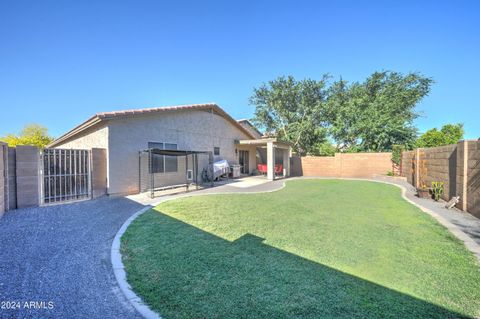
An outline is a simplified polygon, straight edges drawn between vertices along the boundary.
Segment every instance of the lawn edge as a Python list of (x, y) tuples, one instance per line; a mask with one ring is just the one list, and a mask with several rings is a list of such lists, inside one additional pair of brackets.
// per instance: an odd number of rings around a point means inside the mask
[(120, 251), (121, 245), (121, 238), (129, 226), (135, 219), (162, 203), (178, 199), (201, 196), (218, 195), (253, 194), (275, 192), (284, 189), (288, 180), (307, 180), (311, 179), (326, 180), (342, 180), (363, 181), (381, 183), (398, 187), (401, 191), (401, 195), (404, 200), (420, 209), (422, 212), (426, 213), (432, 217), (463, 243), (466, 248), (476, 257), (477, 265), (480, 265), (480, 246), (470, 237), (459, 228), (435, 212), (409, 199), (406, 195), (407, 189), (403, 186), (388, 181), (382, 180), (359, 178), (312, 177), (294, 177), (283, 181), (280, 187), (272, 190), (255, 192), (223, 192), (202, 194), (202, 193), (181, 194), (173, 197), (160, 199), (136, 212), (125, 221), (116, 234), (112, 243), (111, 250), (111, 261), (114, 274), (120, 289), (129, 303), (133, 306), (142, 317), (146, 319), (162, 319), (161, 315), (154, 311), (135, 293), (130, 285), (127, 281), (127, 276)]

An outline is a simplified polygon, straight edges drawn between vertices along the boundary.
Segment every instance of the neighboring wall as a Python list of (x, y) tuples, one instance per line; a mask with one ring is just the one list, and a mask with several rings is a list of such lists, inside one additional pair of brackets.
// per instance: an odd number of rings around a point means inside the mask
[[(457, 207), (480, 217), (480, 141), (462, 141), (457, 144), (431, 148), (419, 149), (402, 153), (402, 170), (401, 174), (406, 177), (408, 182), (414, 186), (425, 185), (430, 188), (432, 182), (437, 181), (444, 183), (444, 193), (442, 198), (447, 201), (454, 196), (460, 196), (460, 201)], [(463, 200), (467, 198), (466, 202)]]
[(0, 142), (0, 218), (6, 210), (6, 206), (9, 204), (6, 201), (6, 182), (5, 178), (6, 164), (5, 158), (7, 147), (4, 143)]
[(20, 208), (34, 206), (38, 206), (40, 202), (39, 177), (39, 148), (32, 146), (16, 146), (16, 173), (17, 195), (17, 207)]
[(480, 218), (480, 141), (476, 141), (474, 142), (468, 142), (468, 153), (467, 184), (467, 190), (468, 194), (467, 205), (467, 210), (471, 213)]
[(8, 203), (9, 205), (8, 210), (12, 210), (17, 208), (17, 200), (16, 202), (17, 194), (16, 171), (16, 149), (12, 147), (9, 147), (8, 150), (8, 199), (9, 197)]
[[(148, 142), (176, 143), (181, 150), (212, 151), (214, 147), (220, 147), (220, 156), (215, 156), (215, 160), (225, 159), (230, 163), (238, 163), (238, 156), (235, 152), (235, 140), (245, 139), (249, 138), (245, 133), (221, 116), (202, 110), (190, 110), (186, 111), (179, 111), (154, 113), (121, 119), (111, 120), (109, 124), (109, 177), (108, 194), (124, 194), (135, 193), (139, 191), (139, 151), (148, 149)], [(156, 174), (156, 186), (185, 183), (185, 158), (178, 158), (178, 173), (168, 173)], [(208, 165), (208, 156), (199, 156), (199, 172)]]
[(311, 176), (334, 177), (350, 177), (369, 178), (376, 174), (384, 174), (392, 170), (391, 153), (337, 153), (332, 157), (315, 157), (311, 156), (303, 157), (296, 157), (292, 158), (292, 163), (291, 172), (292, 176)]

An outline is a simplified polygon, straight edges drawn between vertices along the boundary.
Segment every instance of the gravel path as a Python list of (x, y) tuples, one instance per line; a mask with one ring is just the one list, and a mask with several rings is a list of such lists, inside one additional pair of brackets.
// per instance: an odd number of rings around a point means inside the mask
[[(20, 309), (12, 310), (0, 309), (0, 318), (140, 318), (120, 291), (114, 276), (110, 260), (110, 249), (113, 238), (125, 220), (144, 206), (122, 197), (107, 198), (64, 205), (14, 210), (6, 213), (0, 221), (0, 304), (4, 308), (10, 306), (5, 302), (15, 302), (15, 306), (19, 305)], [(49, 309), (49, 302), (53, 302), (53, 309)], [(35, 306), (29, 302), (38, 302)]]
[(420, 205), (438, 214), (451, 223), (457, 226), (462, 231), (475, 241), (476, 243), (480, 245), (480, 219), (479, 219), (467, 212), (464, 212), (455, 208), (446, 210), (444, 201), (437, 202), (431, 199), (423, 199), (416, 196), (416, 188), (404, 180), (377, 176), (375, 179), (397, 184), (406, 188), (407, 190), (406, 194), (407, 198)]

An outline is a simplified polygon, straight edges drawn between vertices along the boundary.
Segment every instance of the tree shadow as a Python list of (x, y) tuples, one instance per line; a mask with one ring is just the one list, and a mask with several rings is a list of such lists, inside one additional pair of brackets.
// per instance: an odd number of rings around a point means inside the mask
[[(127, 232), (122, 240), (122, 249), (130, 283), (146, 302), (166, 318), (293, 318), (471, 318), (464, 315), (406, 294), (399, 292), (265, 244), (264, 239), (248, 233), (231, 242), (159, 212), (142, 215), (130, 228), (141, 227), (139, 232)], [(146, 240), (147, 234), (155, 234)]]

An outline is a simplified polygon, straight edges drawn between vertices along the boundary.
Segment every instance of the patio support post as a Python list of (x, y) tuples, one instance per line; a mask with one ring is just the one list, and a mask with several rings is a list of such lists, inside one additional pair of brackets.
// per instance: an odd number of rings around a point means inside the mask
[(286, 149), (282, 149), (283, 155), (283, 173), (284, 177), (286, 177), (290, 176), (290, 154), (291, 150), (290, 147)]
[(273, 142), (268, 142), (267, 145), (267, 179), (270, 180), (274, 180), (275, 178), (275, 150)]
[(185, 172), (186, 188), (187, 193), (189, 189), (188, 170), (188, 155), (186, 152), (185, 157)]

